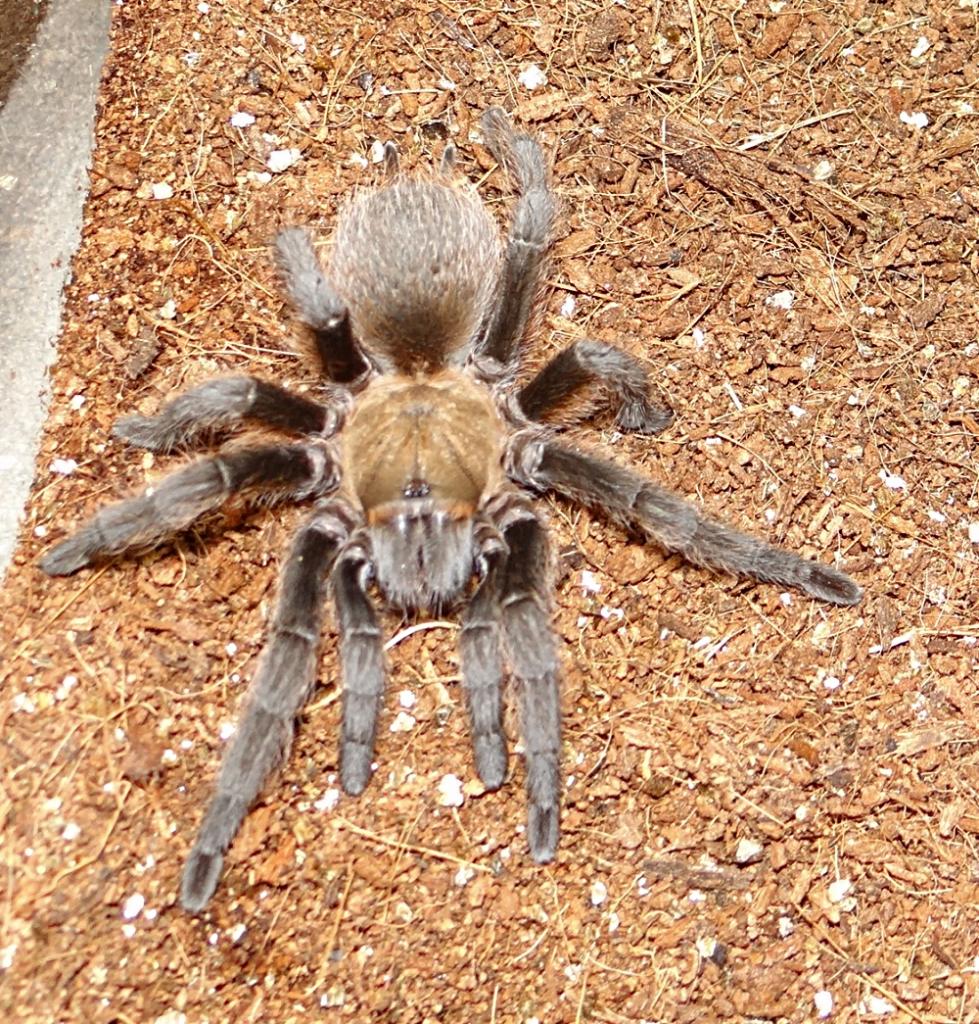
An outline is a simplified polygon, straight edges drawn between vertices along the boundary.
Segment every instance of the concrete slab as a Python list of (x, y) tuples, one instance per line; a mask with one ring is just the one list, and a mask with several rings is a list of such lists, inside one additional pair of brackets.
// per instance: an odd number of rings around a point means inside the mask
[(69, 278), (71, 258), (79, 242), (93, 136), (95, 102), (108, 40), (111, 0), (50, 0), (45, 19), (38, 28), (34, 50), (10, 89), (6, 104), (0, 112), (0, 580), (6, 572), (16, 539), (18, 524), (33, 477), (39, 435), (46, 413), (46, 372), (54, 358), (61, 320), (63, 289)]

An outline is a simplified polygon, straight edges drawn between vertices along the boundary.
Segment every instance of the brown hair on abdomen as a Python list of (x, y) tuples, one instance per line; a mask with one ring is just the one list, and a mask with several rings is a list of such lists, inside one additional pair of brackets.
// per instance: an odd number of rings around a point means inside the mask
[(390, 368), (407, 374), (462, 362), (487, 312), (498, 273), (500, 242), (497, 225), (475, 195), (436, 181), (405, 178), (379, 189), (361, 193), (342, 211), (335, 233), (330, 276), (349, 309), (354, 332), (360, 344)]

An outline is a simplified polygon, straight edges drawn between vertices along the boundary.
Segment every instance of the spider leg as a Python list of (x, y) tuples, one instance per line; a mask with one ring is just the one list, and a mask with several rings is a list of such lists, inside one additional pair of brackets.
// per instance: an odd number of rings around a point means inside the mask
[(505, 780), (508, 758), (506, 738), (503, 728), (503, 663), (501, 643), (501, 622), (500, 591), (507, 552), (499, 530), (488, 522), (478, 522), (476, 528), (483, 576), (465, 611), (461, 623), (460, 646), (462, 669), (462, 682), (470, 722), (476, 772), (488, 790), (498, 789)]
[(340, 761), (341, 785), (345, 792), (355, 796), (363, 791), (371, 777), (378, 714), (385, 682), (385, 666), (381, 632), (376, 611), (366, 589), (370, 578), (371, 566), (368, 552), (359, 540), (352, 540), (341, 555), (332, 573), (332, 583), (338, 622), (342, 679), (342, 719)]
[(581, 392), (596, 384), (604, 384), (612, 393), (617, 409), (617, 424), (622, 430), (650, 434), (659, 433), (673, 421), (672, 410), (652, 404), (649, 399), (649, 384), (647, 371), (641, 362), (622, 350), (600, 341), (578, 340), (551, 359), (517, 395), (518, 404), (527, 417), (534, 420), (545, 420), (549, 414), (559, 409)]
[(483, 116), (481, 123), (487, 146), (518, 187), (519, 195), (511, 223), (505, 256), (496, 287), (497, 297), (477, 349), (478, 355), (490, 358), (507, 367), (517, 354), (517, 348), (524, 333), (539, 286), (556, 211), (556, 203), (549, 188), (546, 162), (539, 144), (530, 136), (515, 133), (506, 112), (499, 108), (490, 108)]
[(235, 493), (255, 489), (272, 492), (275, 497), (300, 499), (329, 492), (339, 484), (339, 469), (332, 455), (320, 441), (228, 449), (184, 466), (138, 496), (102, 508), (73, 535), (53, 548), (40, 560), (42, 570), (50, 575), (69, 575), (103, 557), (152, 546), (186, 528), (201, 515), (217, 507)]
[(615, 463), (574, 450), (535, 433), (527, 432), (514, 438), (507, 456), (508, 472), (513, 479), (538, 491), (550, 490), (579, 503), (599, 509), (621, 524), (638, 530), (667, 551), (678, 552), (694, 564), (730, 571), (760, 580), (795, 587), (817, 599), (842, 606), (860, 602), (862, 591), (845, 573), (767, 543), (724, 524), (708, 519), (695, 507), (676, 494)]
[(346, 305), (325, 276), (308, 232), (304, 228), (292, 227), (280, 231), (276, 239), (277, 263), (285, 291), (300, 317), (313, 331), (315, 346), (323, 370), (330, 379), (338, 383), (356, 385), (363, 381), (371, 369), (370, 363), (354, 338)]
[(206, 439), (216, 430), (237, 426), (243, 421), (252, 420), (269, 427), (305, 435), (332, 436), (339, 428), (344, 406), (338, 395), (330, 405), (324, 405), (252, 376), (241, 375), (214, 379), (190, 389), (166, 404), (154, 416), (131, 415), (120, 420), (112, 427), (114, 436), (138, 447), (164, 453)]
[(526, 781), (528, 804), (527, 836), (532, 857), (541, 864), (553, 860), (559, 837), (560, 771), (560, 696), (557, 655), (549, 605), (552, 575), (546, 530), (528, 503), (522, 503), (502, 528), (508, 551), (500, 583), (500, 602), (506, 652), (520, 695), (522, 731), (525, 745)]
[(455, 170), (457, 155), (457, 148), (451, 141), (446, 144), (441, 157), (439, 168), (439, 173), (446, 178), (451, 178)]
[(223, 865), (224, 855), (269, 774), (285, 760), (293, 738), (296, 719), (308, 699), (315, 683), (318, 646), (330, 569), (349, 532), (350, 522), (341, 504), (329, 501), (313, 514), (297, 532), (280, 573), (279, 596), (270, 631), (235, 734), (221, 762), (216, 786), (184, 869), (181, 887), (181, 903), (186, 910), (199, 913), (214, 894)]
[(400, 156), (398, 146), (392, 141), (387, 141), (383, 147), (383, 168), (385, 176), (389, 179), (396, 177), (399, 173), (400, 161)]

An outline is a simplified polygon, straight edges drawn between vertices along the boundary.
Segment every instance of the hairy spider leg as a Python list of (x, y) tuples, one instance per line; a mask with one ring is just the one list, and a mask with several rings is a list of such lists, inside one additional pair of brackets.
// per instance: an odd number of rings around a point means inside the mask
[(208, 442), (216, 431), (237, 427), (247, 420), (263, 426), (302, 435), (331, 436), (337, 432), (346, 406), (344, 391), (331, 395), (327, 404), (313, 401), (279, 386), (248, 375), (237, 375), (212, 379), (184, 392), (166, 404), (153, 416), (131, 415), (118, 421), (111, 430), (114, 436), (135, 446), (160, 453)]
[(844, 573), (767, 543), (730, 526), (705, 518), (698, 509), (681, 497), (630, 470), (590, 454), (581, 453), (529, 430), (513, 438), (507, 457), (508, 471), (513, 479), (539, 491), (553, 491), (576, 502), (599, 509), (624, 526), (638, 530), (667, 551), (681, 553), (690, 563), (750, 576), (755, 579), (795, 587), (820, 600), (839, 605), (853, 605), (860, 601), (863, 591)]
[(323, 372), (330, 380), (356, 388), (362, 385), (372, 373), (372, 365), (353, 335), (349, 311), (332, 284), (327, 280), (315, 251), (310, 233), (305, 228), (291, 227), (278, 232), (275, 243), (277, 265), (284, 290), (302, 320), (312, 330), (315, 352)]
[(575, 342), (554, 356), (517, 395), (518, 406), (529, 419), (543, 421), (556, 412), (561, 411), (581, 393), (599, 384), (610, 390), (619, 428), (625, 431), (649, 434), (658, 434), (673, 422), (673, 414), (670, 409), (654, 405), (650, 400), (648, 372), (642, 363), (627, 353), (607, 343), (584, 339)]
[(495, 305), (485, 325), (477, 354), (491, 359), (508, 368), (517, 355), (539, 290), (541, 274), (550, 240), (557, 206), (548, 184), (547, 166), (542, 150), (534, 138), (514, 132), (507, 114), (500, 107), (485, 111), (481, 123), (487, 146), (518, 188), (519, 194), (510, 226), (504, 260), (497, 280)]
[(142, 494), (101, 509), (76, 532), (41, 558), (41, 568), (50, 575), (68, 575), (101, 558), (136, 549), (148, 548), (181, 531), (206, 512), (215, 509), (235, 493), (263, 488), (264, 494), (297, 500), (330, 492), (339, 484), (339, 467), (322, 441), (272, 444), (244, 448), (222, 449), (219, 453), (198, 460), (170, 474)]
[(356, 796), (363, 791), (371, 778), (378, 717), (386, 676), (382, 637), (376, 610), (367, 590), (371, 572), (370, 557), (362, 534), (353, 538), (343, 553), (333, 573), (332, 583), (339, 630), (342, 685), (342, 716), (340, 750), (340, 780), (345, 792)]
[(268, 776), (286, 759), (292, 742), (296, 719), (311, 694), (316, 679), (317, 655), (330, 571), (348, 536), (353, 520), (344, 502), (325, 501), (297, 532), (281, 570), (276, 607), (265, 646), (230, 745), (224, 754), (213, 794), (184, 869), (181, 887), (181, 903), (187, 911), (198, 912), (210, 901), (220, 877), (225, 854)]

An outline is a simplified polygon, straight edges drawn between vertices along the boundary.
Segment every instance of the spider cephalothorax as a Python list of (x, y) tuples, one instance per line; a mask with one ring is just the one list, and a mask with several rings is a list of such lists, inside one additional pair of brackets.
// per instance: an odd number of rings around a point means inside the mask
[(336, 229), (329, 273), (324, 273), (304, 229), (286, 229), (276, 242), (285, 291), (310, 329), (325, 382), (320, 402), (246, 375), (211, 380), (175, 398), (153, 417), (131, 416), (116, 424), (116, 437), (159, 452), (207, 443), (215, 431), (250, 421), (301, 437), (298, 441), (226, 447), (165, 477), (152, 491), (105, 508), (43, 558), (42, 567), (50, 574), (68, 574), (106, 556), (158, 544), (237, 492), (315, 502), (284, 560), (269, 637), (183, 876), (181, 903), (192, 912), (204, 907), (216, 889), (226, 851), (268, 775), (286, 757), (299, 713), (313, 688), (327, 589), (333, 588), (342, 669), (341, 783), (348, 793), (360, 793), (369, 781), (385, 667), (374, 593), (387, 605), (406, 609), (460, 607), (462, 681), (471, 722), (476, 770), (488, 789), (501, 787), (508, 767), (501, 692), (506, 665), (519, 693), (525, 750), (529, 848), (535, 861), (548, 862), (558, 846), (560, 789), (560, 705), (555, 642), (550, 623), (551, 560), (545, 528), (529, 494), (548, 491), (603, 511), (622, 525), (693, 562), (799, 588), (816, 598), (838, 604), (856, 604), (862, 592), (846, 575), (704, 517), (693, 505), (628, 469), (562, 442), (552, 420), (579, 394), (601, 386), (612, 399), (620, 428), (653, 434), (670, 423), (671, 413), (650, 403), (646, 370), (632, 357), (605, 342), (580, 340), (561, 352), (521, 388), (514, 383), (522, 344), (541, 279), (555, 211), (543, 154), (534, 139), (513, 132), (505, 113), (494, 108), (482, 120), (487, 144), (520, 193), (504, 245), (493, 221), (472, 190), (451, 184), (448, 158), (439, 177), (414, 178), (398, 175), (393, 148), (388, 150), (389, 178), (381, 188), (363, 192), (344, 209)]

